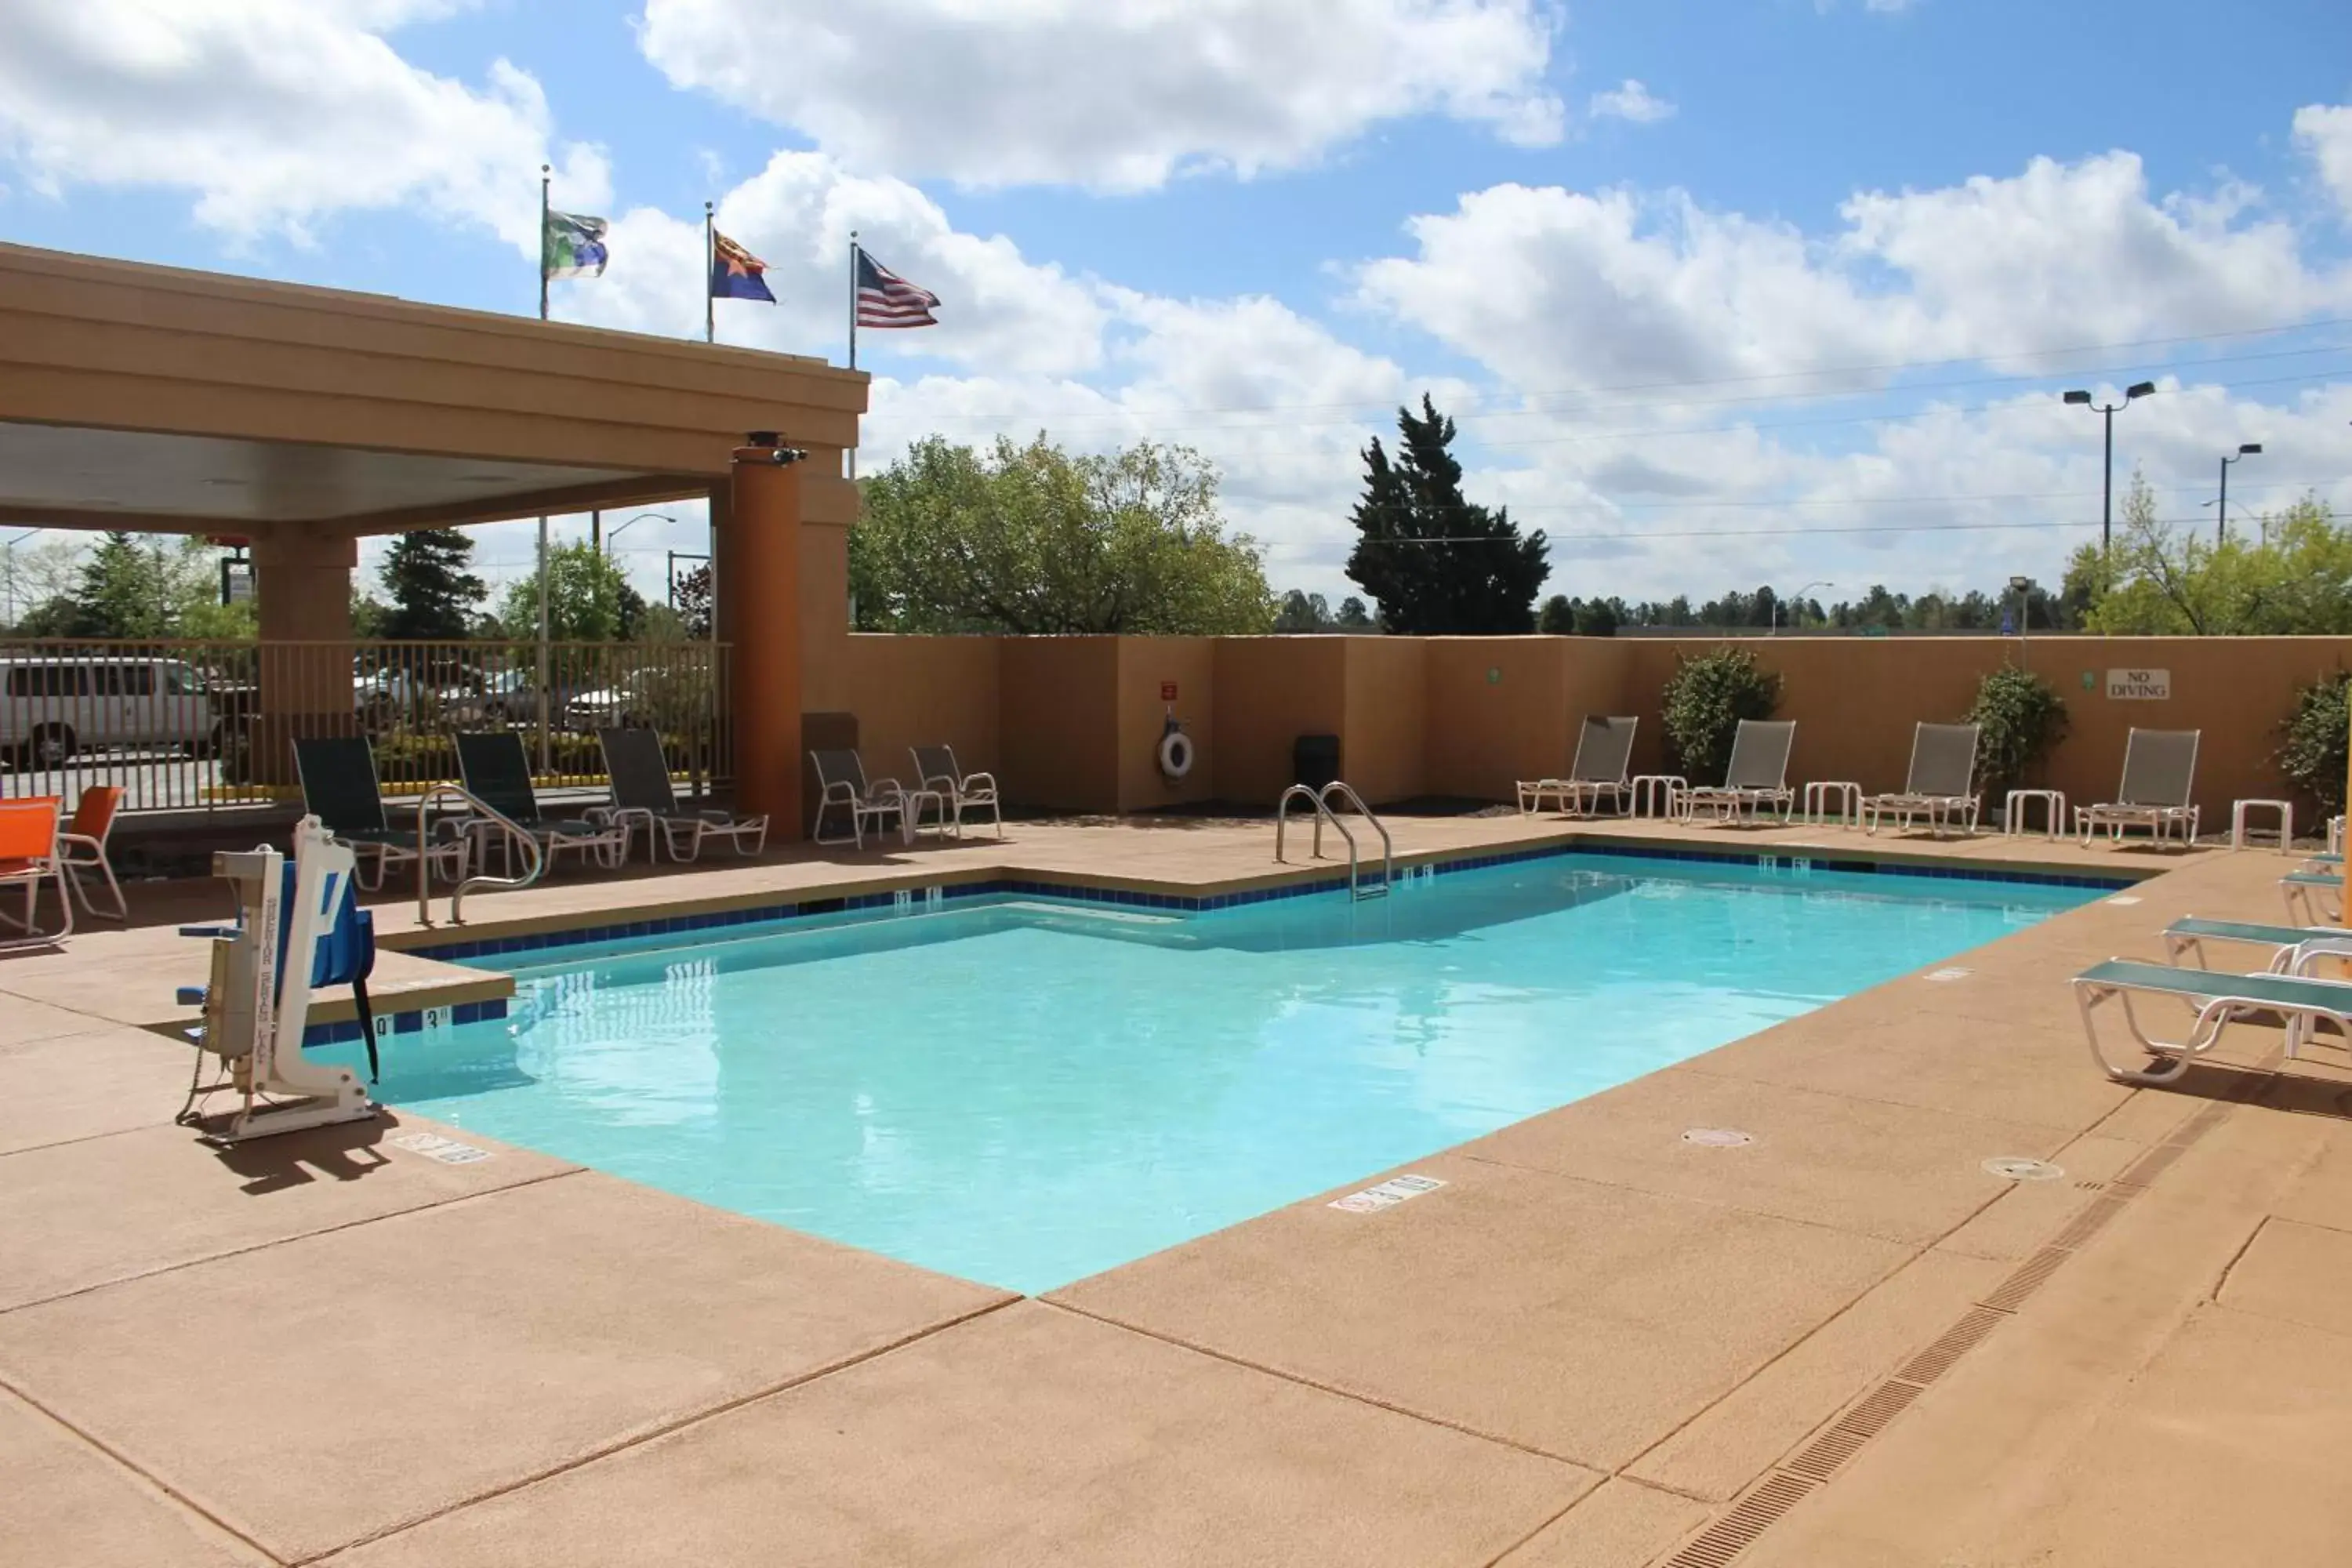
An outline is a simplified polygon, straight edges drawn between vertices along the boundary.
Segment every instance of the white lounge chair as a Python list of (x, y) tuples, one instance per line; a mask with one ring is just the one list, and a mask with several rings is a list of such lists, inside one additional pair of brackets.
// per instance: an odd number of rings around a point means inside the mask
[(627, 827), (642, 822), (647, 830), (650, 859), (657, 859), (665, 843), (674, 861), (696, 860), (705, 839), (723, 838), (732, 843), (740, 855), (757, 856), (763, 850), (769, 818), (764, 815), (740, 816), (722, 809), (684, 810), (677, 802), (658, 733), (649, 729), (609, 728), (598, 732), (611, 785), (613, 805), (605, 815)]
[[(2314, 956), (2341, 956), (2352, 944), (2352, 939), (2338, 936), (2331, 945), (2314, 943), (2297, 948), (2288, 961), (2288, 971), (2238, 974), (2119, 959), (2107, 961), (2075, 976), (2072, 982), (2093, 1058), (2112, 1080), (2157, 1087), (2178, 1080), (2194, 1059), (2217, 1045), (2229, 1024), (2246, 1013), (2266, 1010), (2285, 1017), (2285, 1055), (2294, 1058), (2315, 1023), (2326, 1020), (2352, 1039), (2352, 984), (2312, 977), (2298, 972)], [(2094, 1010), (2112, 1000), (2120, 1002), (2126, 1026), (2137, 1044), (2162, 1065), (2121, 1068), (2109, 1060), (2100, 1043)], [(2197, 1011), (2189, 1036), (2179, 1041), (2152, 1038), (2142, 1026), (2133, 1009), (2134, 997), (2161, 996), (2185, 1002)]]
[(2279, 879), (2290, 917), (2310, 926), (2341, 920), (2344, 903), (2344, 877), (2339, 871), (2307, 868), (2288, 873)]
[(2173, 921), (2163, 932), (2168, 960), (2178, 965), (2184, 955), (2193, 956), (2199, 967), (2209, 967), (2203, 945), (2209, 942), (2239, 943), (2271, 950), (2267, 963), (2270, 972), (2284, 973), (2298, 949), (2311, 943), (2344, 939), (2349, 934), (2341, 927), (2312, 925), (2285, 926), (2188, 917)]
[(951, 824), (955, 836), (960, 838), (965, 813), (984, 810), (991, 817), (993, 836), (1003, 837), (998, 787), (991, 773), (962, 773), (950, 744), (909, 747), (918, 779), (917, 795), (936, 795), (944, 825)]
[(2076, 807), (2074, 824), (2085, 848), (2098, 828), (2106, 827), (2112, 841), (2120, 841), (2126, 827), (2146, 827), (2155, 841), (2161, 842), (2179, 830), (2185, 845), (2193, 844), (2198, 830), (2199, 811), (2190, 800), (2200, 731), (2133, 730), (2129, 732), (2122, 778), (2116, 801)]
[(1584, 717), (1569, 776), (1517, 782), (1519, 807), (1524, 815), (1540, 811), (1547, 795), (1555, 798), (1562, 815), (1596, 815), (1605, 798), (1619, 816), (1631, 814), (1630, 763), (1638, 717)]
[(1784, 824), (1794, 804), (1794, 793), (1787, 784), (1786, 774), (1796, 726), (1794, 721), (1739, 721), (1724, 784), (1691, 787), (1682, 795), (1685, 820), (1694, 820), (1703, 809), (1719, 822), (1738, 821), (1744, 811), (1751, 816), (1760, 808), (1774, 808)]
[[(820, 844), (855, 843), (861, 850), (866, 826), (887, 818), (898, 821), (902, 842), (912, 842), (912, 826), (905, 789), (896, 779), (885, 777), (868, 784), (858, 753), (853, 750), (823, 750), (809, 752), (820, 786), (820, 796), (812, 837)], [(826, 813), (837, 807), (850, 814), (853, 830), (852, 838), (826, 837), (823, 830)]]
[(1867, 796), (1862, 802), (1868, 832), (1874, 835), (1888, 816), (1895, 818), (1897, 832), (1908, 832), (1916, 821), (1924, 820), (1932, 834), (1939, 837), (1956, 821), (1965, 833), (1975, 833), (1980, 803), (1973, 783), (1980, 727), (1974, 724), (1939, 724), (1921, 722), (1915, 726), (1915, 740), (1904, 790)]

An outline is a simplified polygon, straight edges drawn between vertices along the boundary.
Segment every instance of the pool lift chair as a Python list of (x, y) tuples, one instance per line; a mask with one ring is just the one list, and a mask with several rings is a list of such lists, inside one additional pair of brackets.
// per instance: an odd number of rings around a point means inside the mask
[[(372, 918), (355, 904), (353, 849), (331, 837), (316, 816), (306, 816), (295, 829), (292, 860), (272, 847), (215, 854), (213, 869), (235, 889), (240, 913), (235, 926), (182, 928), (181, 934), (212, 941), (209, 983), (179, 990), (181, 1003), (202, 1005), (203, 1024), (190, 1032), (198, 1052), (188, 1097), (176, 1121), (201, 1126), (217, 1142), (234, 1143), (272, 1134), (373, 1118), (378, 1109), (353, 1068), (307, 1062), (302, 1043), (313, 991), (322, 984), (347, 984), (352, 987), (373, 1079), (377, 1065), (373, 1026), (364, 985), (375, 955)], [(211, 1094), (226, 1090), (242, 1095), (244, 1106), (222, 1127), (215, 1128), (197, 1108)], [(218, 1077), (205, 1082), (205, 1058), (218, 1058)]]

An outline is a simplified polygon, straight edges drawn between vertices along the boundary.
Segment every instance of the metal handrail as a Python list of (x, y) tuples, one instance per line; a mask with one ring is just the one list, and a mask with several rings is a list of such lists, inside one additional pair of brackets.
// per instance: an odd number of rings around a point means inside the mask
[(1354, 835), (1334, 816), (1316, 791), (1303, 784), (1294, 784), (1286, 790), (1277, 805), (1277, 835), (1276, 860), (1283, 862), (1287, 808), (1293, 798), (1305, 798), (1317, 812), (1315, 839), (1311, 858), (1321, 858), (1320, 832), (1323, 822), (1328, 820), (1348, 844), (1349, 872), (1349, 895), (1353, 900), (1358, 886), (1359, 866), (1358, 846)]
[(421, 928), (434, 925), (429, 913), (429, 880), (432, 858), (427, 838), (427, 807), (439, 797), (453, 796), (467, 803), (473, 810), (500, 826), (528, 848), (529, 868), (520, 878), (462, 877), (451, 892), (450, 924), (462, 924), (461, 903), (466, 891), (478, 886), (513, 891), (532, 885), (544, 870), (545, 856), (535, 836), (460, 784), (445, 782), (431, 785), (419, 796), (417, 805), (418, 887), (418, 919)]
[(1383, 889), (1393, 884), (1393, 845), (1391, 834), (1349, 784), (1335, 779), (1324, 786), (1317, 796), (1336, 825), (1339, 818), (1329, 811), (1328, 797), (1335, 792), (1377, 830), (1383, 847)]

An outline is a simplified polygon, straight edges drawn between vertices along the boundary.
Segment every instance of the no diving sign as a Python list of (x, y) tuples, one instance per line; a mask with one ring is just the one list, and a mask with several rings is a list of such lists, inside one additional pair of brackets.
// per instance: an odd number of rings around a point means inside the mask
[(2164, 700), (2169, 699), (2169, 671), (2162, 668), (2112, 668), (2106, 671), (2105, 692), (2108, 699), (2122, 700)]

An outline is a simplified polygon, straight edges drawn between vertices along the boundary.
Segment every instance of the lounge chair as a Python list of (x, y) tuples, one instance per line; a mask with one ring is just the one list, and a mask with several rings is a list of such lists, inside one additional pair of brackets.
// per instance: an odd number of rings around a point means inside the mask
[[(0, 951), (58, 945), (73, 931), (73, 911), (67, 874), (57, 844), (62, 801), (58, 796), (36, 796), (0, 801), (0, 888), (22, 887), (25, 893), (25, 913), (22, 921), (0, 913), (0, 923), (18, 929), (22, 935), (0, 938)], [(61, 910), (61, 926), (54, 932), (43, 932), (37, 922), (38, 890), (44, 879), (56, 879)]]
[(991, 817), (994, 837), (1003, 837), (998, 789), (992, 773), (963, 773), (950, 745), (933, 746), (914, 746), (909, 749), (918, 779), (917, 792), (937, 795), (941, 812), (960, 839), (964, 813), (984, 808)]
[(444, 868), (461, 879), (466, 873), (469, 845), (461, 836), (423, 843), (415, 830), (391, 827), (380, 792), (371, 744), (363, 736), (297, 739), (292, 742), (306, 815), (317, 817), (329, 835), (354, 851), (354, 877), (366, 890), (379, 889), (393, 867), (412, 863), (427, 852), (445, 863)]
[(732, 843), (740, 855), (758, 856), (762, 850), (770, 819), (764, 815), (742, 817), (717, 807), (688, 811), (678, 805), (657, 731), (639, 728), (608, 728), (597, 732), (611, 784), (613, 805), (606, 816), (627, 830), (642, 821), (647, 833), (650, 858), (656, 859), (665, 843), (674, 861), (696, 860), (705, 838), (725, 838)]
[(1568, 777), (1517, 781), (1519, 808), (1524, 815), (1540, 811), (1547, 795), (1555, 798), (1563, 816), (1596, 815), (1604, 797), (1619, 816), (1631, 814), (1630, 760), (1639, 718), (1586, 716), (1582, 721), (1575, 753)]
[(2098, 827), (2106, 827), (2113, 841), (2120, 841), (2126, 827), (2144, 826), (2158, 843), (2179, 829), (2185, 844), (2194, 844), (2200, 814), (2190, 800), (2200, 731), (2132, 730), (2129, 733), (2122, 778), (2116, 801), (2076, 807), (2075, 826), (2086, 848)]
[[(570, 849), (608, 869), (617, 868), (625, 858), (629, 829), (624, 823), (548, 817), (541, 812), (520, 736), (510, 731), (458, 733), (454, 737), (465, 790), (536, 841), (551, 870), (561, 851)], [(477, 835), (507, 832), (494, 818), (478, 817), (468, 826)], [(498, 839), (505, 847), (511, 869), (512, 842), (509, 835)]]
[[(80, 898), (85, 913), (120, 921), (127, 918), (127, 904), (110, 860), (107, 842), (125, 792), (121, 786), (105, 785), (87, 787), (79, 798), (74, 814), (58, 836), (58, 854), (70, 888)], [(95, 869), (102, 878), (110, 893), (114, 908), (110, 911), (96, 909), (81, 873)]]
[(1737, 821), (1743, 810), (1752, 816), (1759, 807), (1774, 807), (1784, 823), (1794, 805), (1794, 793), (1785, 783), (1795, 727), (1795, 721), (1740, 720), (1723, 784), (1690, 787), (1682, 796), (1685, 820), (1693, 820), (1703, 807), (1719, 822)]
[[(2326, 1021), (2352, 1038), (2352, 984), (2282, 972), (2239, 974), (2117, 959), (2105, 962), (2075, 976), (2072, 982), (2092, 1056), (2110, 1079), (2137, 1085), (2160, 1086), (2179, 1079), (2195, 1058), (2213, 1048), (2231, 1022), (2248, 1013), (2267, 1010), (2286, 1018), (2285, 1052), (2292, 1059), (2315, 1023)], [(2117, 1067), (2102, 1049), (2093, 1011), (2110, 1000), (2120, 1000), (2126, 1027), (2138, 1046), (2163, 1064), (2138, 1068)], [(2142, 1028), (2131, 1006), (2134, 996), (2162, 996), (2187, 1002), (2197, 1013), (2188, 1037), (2179, 1042), (2153, 1038)]]
[(1915, 726), (1915, 741), (1903, 791), (1865, 796), (1861, 803), (1869, 833), (1875, 835), (1886, 816), (1895, 817), (1897, 832), (1908, 832), (1916, 820), (1924, 819), (1931, 833), (1939, 837), (1955, 820), (1965, 833), (1975, 833), (1980, 805), (1973, 779), (1980, 728), (1974, 724), (1943, 724), (1921, 722)]
[(2171, 923), (2163, 933), (2168, 960), (2178, 965), (2184, 954), (2193, 955), (2199, 966), (2209, 968), (2203, 945), (2208, 942), (2231, 942), (2270, 949), (2268, 966), (2272, 972), (2284, 972), (2296, 952), (2308, 944), (2352, 937), (2341, 927), (2312, 925), (2278, 925), (2186, 917)]
[(2309, 926), (2340, 921), (2343, 911), (2344, 878), (2340, 872), (2304, 868), (2283, 876), (2279, 882), (2291, 918)]
[[(912, 828), (906, 792), (897, 780), (886, 777), (868, 784), (858, 753), (853, 750), (821, 750), (809, 752), (820, 786), (819, 803), (813, 826), (813, 839), (819, 844), (854, 843), (862, 849), (865, 826), (887, 817), (898, 820), (903, 842), (912, 842)], [(853, 827), (852, 840), (824, 837), (822, 827), (827, 812), (836, 807), (849, 812)]]

